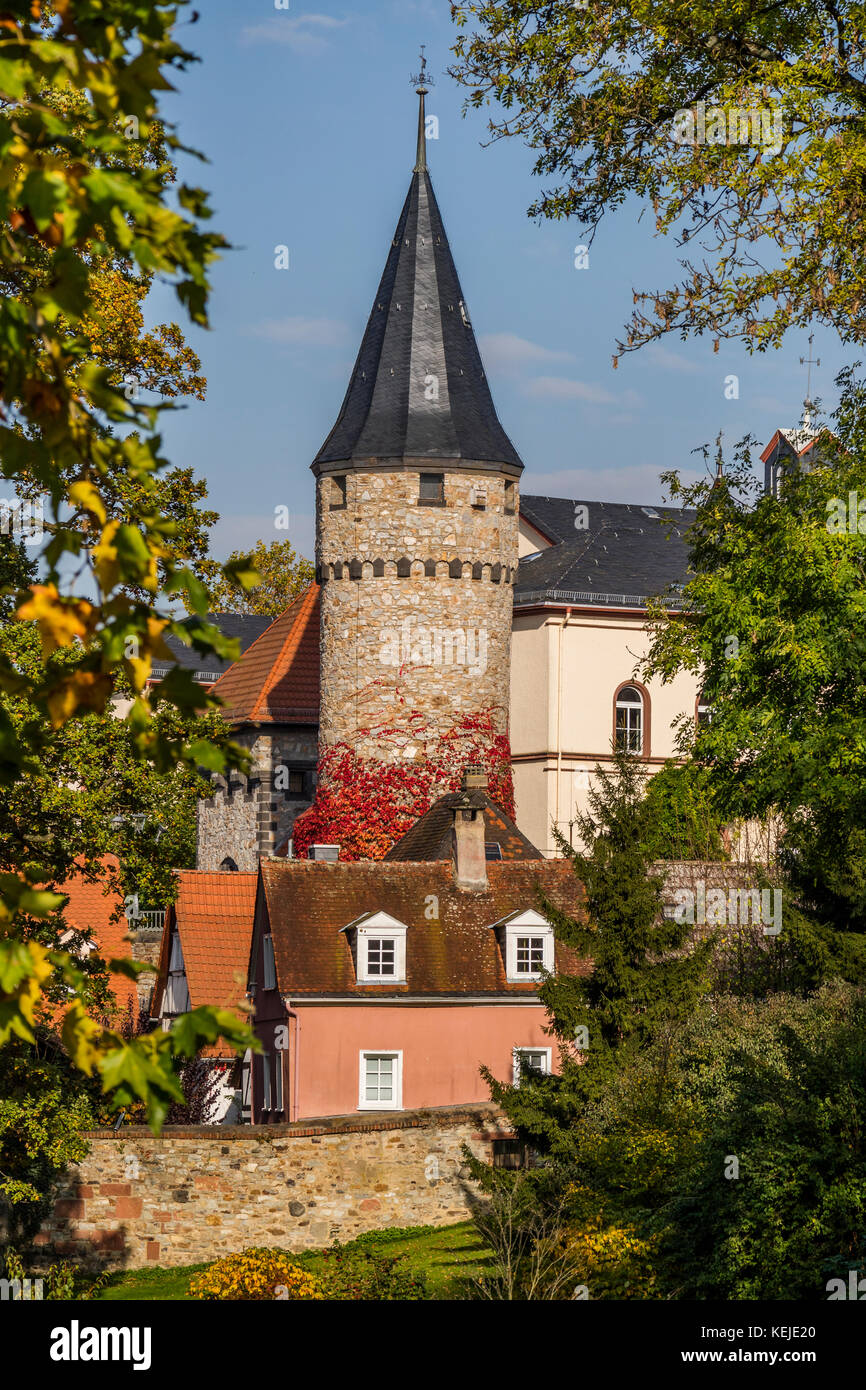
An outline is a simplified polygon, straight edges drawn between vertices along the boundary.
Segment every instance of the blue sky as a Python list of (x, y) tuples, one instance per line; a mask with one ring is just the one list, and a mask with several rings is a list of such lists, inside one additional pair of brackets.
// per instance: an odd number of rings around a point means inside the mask
[[(209, 380), (208, 398), (164, 419), (165, 447), (174, 464), (191, 465), (208, 479), (211, 503), (223, 518), (214, 532), (213, 554), (286, 535), (274, 529), (275, 507), (290, 507), (292, 540), (308, 556), (313, 546), (313, 480), (308, 466), (336, 418), (410, 179), (414, 157), (417, 99), (409, 82), (423, 41), (436, 83), (427, 108), (439, 121), (439, 138), (427, 146), (430, 170), (502, 423), (524, 459), (523, 490), (593, 500), (660, 501), (660, 471), (702, 467), (691, 451), (723, 430), (730, 443), (749, 430), (765, 442), (776, 427), (797, 424), (805, 391), (806, 332), (790, 335), (782, 350), (753, 358), (736, 345), (672, 338), (611, 365), (616, 338), (632, 307), (632, 290), (665, 287), (677, 272), (674, 243), (653, 237), (650, 219), (629, 206), (603, 223), (584, 271), (573, 266), (579, 230), (573, 223), (531, 223), (525, 211), (537, 193), (528, 150), (514, 140), (487, 145), (485, 113), (461, 114), (463, 93), (445, 74), (454, 37), (447, 0), (369, 0), (353, 6), (292, 3), (279, 11), (274, 0), (205, 0), (199, 22), (181, 31), (202, 62), (180, 78), (163, 106), (184, 141), (207, 154), (208, 165), (185, 161), (181, 174), (210, 190), (216, 225), (235, 247), (215, 268), (210, 331), (187, 330)], [(847, 357), (834, 335), (816, 329), (812, 394), (833, 405), (833, 376)], [(154, 321), (180, 317), (170, 291), (156, 288), (149, 307)], [(739, 377), (739, 400), (725, 400), (724, 381), (731, 372)], [(275, 269), (275, 246), (289, 247), (289, 270)]]

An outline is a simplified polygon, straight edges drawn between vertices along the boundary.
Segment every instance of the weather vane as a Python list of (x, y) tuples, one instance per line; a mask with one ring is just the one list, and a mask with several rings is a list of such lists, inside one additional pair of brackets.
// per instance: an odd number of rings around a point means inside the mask
[[(804, 413), (803, 422), (805, 426), (809, 426), (811, 422), (811, 409), (813, 405), (811, 397), (811, 365), (820, 366), (821, 364), (820, 358), (812, 360), (810, 356), (805, 357), (801, 356), (799, 360), (801, 365), (808, 364), (807, 369), (807, 390), (806, 397), (804, 401)], [(810, 352), (814, 341), (814, 332), (809, 335), (808, 341)]]
[(435, 81), (433, 77), (427, 73), (427, 62), (425, 52), (426, 45), (422, 43), (420, 56), (421, 62), (420, 72), (414, 75), (410, 75), (410, 82), (417, 88), (423, 88), (427, 89), (435, 85)]

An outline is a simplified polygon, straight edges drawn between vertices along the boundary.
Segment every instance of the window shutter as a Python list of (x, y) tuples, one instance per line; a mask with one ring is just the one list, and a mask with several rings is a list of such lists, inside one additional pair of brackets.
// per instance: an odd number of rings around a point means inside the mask
[(271, 935), (263, 937), (263, 989), (272, 990), (276, 988), (276, 978), (273, 939)]

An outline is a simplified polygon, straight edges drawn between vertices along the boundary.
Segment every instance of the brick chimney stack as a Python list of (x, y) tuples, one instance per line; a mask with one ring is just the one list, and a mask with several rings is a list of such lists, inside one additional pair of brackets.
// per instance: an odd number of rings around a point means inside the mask
[(487, 776), (483, 769), (467, 765), (464, 771), (461, 788), (453, 807), (453, 823), (452, 854), (456, 887), (469, 891), (486, 891), (488, 886), (486, 862), (484, 808), (486, 802)]

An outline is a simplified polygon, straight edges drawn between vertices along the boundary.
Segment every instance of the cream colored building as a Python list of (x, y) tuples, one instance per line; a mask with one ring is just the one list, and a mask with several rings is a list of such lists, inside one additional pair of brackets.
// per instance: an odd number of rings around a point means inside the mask
[(669, 684), (641, 681), (635, 674), (650, 645), (646, 625), (646, 599), (686, 580), (686, 551), (682, 534), (692, 515), (679, 509), (596, 503), (524, 495), (521, 500), (519, 572), (514, 594), (510, 727), (518, 826), (547, 855), (557, 854), (553, 825), (577, 845), (576, 812), (585, 810), (594, 767), (611, 762), (613, 742), (627, 743), (652, 772), (676, 755), (675, 726), (678, 717), (697, 718), (698, 681), (684, 673)]

